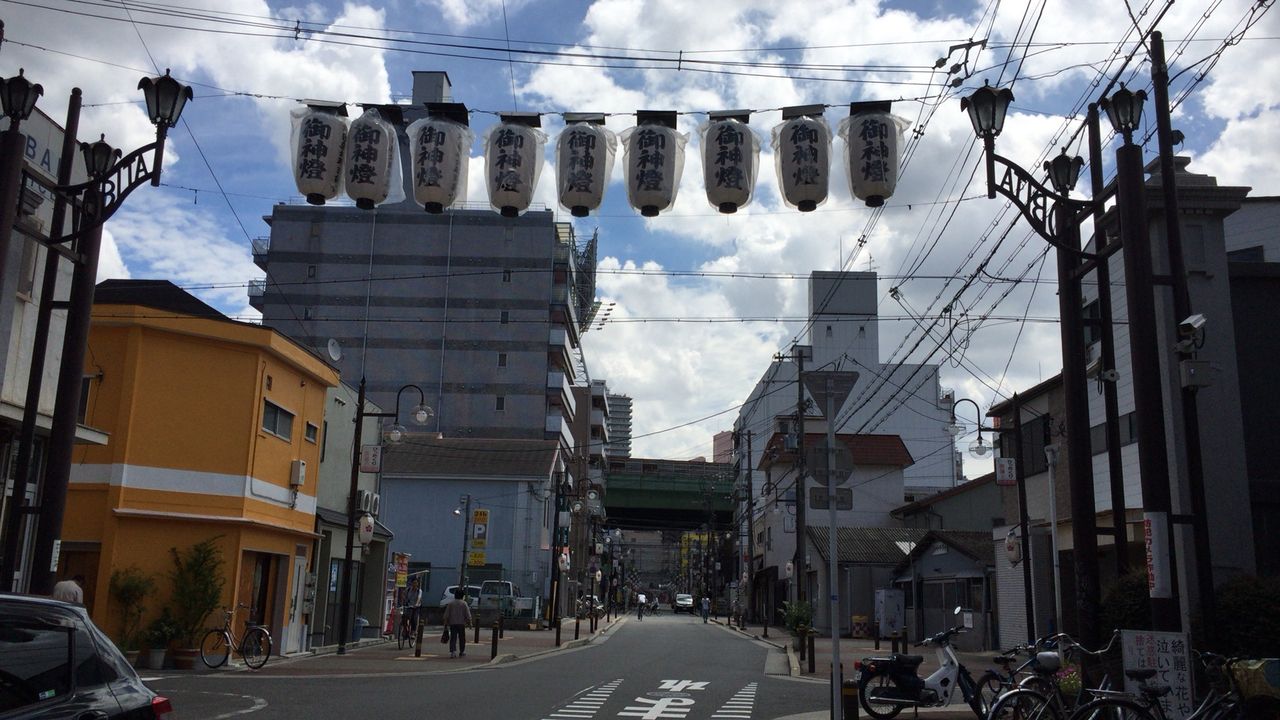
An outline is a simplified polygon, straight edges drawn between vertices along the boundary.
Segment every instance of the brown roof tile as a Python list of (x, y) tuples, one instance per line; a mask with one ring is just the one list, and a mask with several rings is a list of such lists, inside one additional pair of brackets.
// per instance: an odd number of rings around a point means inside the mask
[(409, 434), (401, 444), (387, 446), (383, 454), (383, 474), (447, 476), (498, 476), (543, 477), (552, 473), (558, 451), (558, 443), (553, 440), (538, 440), (447, 438)]

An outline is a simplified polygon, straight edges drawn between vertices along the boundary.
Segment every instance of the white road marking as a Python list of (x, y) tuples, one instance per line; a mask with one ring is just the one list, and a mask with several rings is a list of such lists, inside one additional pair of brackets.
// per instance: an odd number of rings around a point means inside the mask
[(681, 720), (687, 716), (695, 703), (692, 698), (666, 697), (657, 699), (641, 698), (636, 698), (637, 705), (629, 706), (619, 713), (618, 717), (635, 717), (644, 720)]
[(711, 716), (711, 720), (749, 720), (752, 714), (757, 687), (757, 683), (752, 682), (739, 691), (727, 701)]
[(584, 689), (572, 700), (564, 706), (550, 712), (543, 720), (588, 720), (594, 716), (624, 680), (617, 679), (599, 686), (592, 686)]

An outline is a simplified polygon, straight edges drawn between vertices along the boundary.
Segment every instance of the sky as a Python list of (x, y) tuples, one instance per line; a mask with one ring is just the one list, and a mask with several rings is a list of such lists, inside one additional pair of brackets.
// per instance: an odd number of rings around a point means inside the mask
[[(384, 4), (242, 0), (0, 0), (6, 40), (0, 48), (0, 76), (24, 72), (46, 90), (39, 107), (60, 123), (71, 87), (84, 89), (81, 138), (106, 137), (126, 151), (152, 138), (136, 81), (168, 68), (196, 93), (166, 151), (163, 186), (137, 190), (107, 225), (99, 277), (168, 278), (234, 318), (257, 319), (245, 295), (248, 281), (264, 276), (251, 260), (251, 239), (270, 235), (263, 217), (279, 202), (301, 203), (289, 168), (289, 111), (305, 98), (355, 103), (408, 102), (413, 70), (448, 71), (455, 100), (472, 108), (471, 126), (481, 135), (502, 110), (538, 111), (551, 140), (535, 201), (554, 207), (554, 142), (565, 112), (604, 112), (614, 133), (634, 125), (636, 110), (678, 110), (680, 131), (690, 135), (678, 198), (669, 212), (647, 219), (627, 205), (620, 157), (600, 211), (580, 220), (557, 208), (558, 219), (573, 221), (580, 240), (599, 232), (598, 300), (613, 306), (606, 321), (583, 336), (590, 374), (634, 399), (633, 455), (679, 459), (711, 455), (711, 435), (727, 428), (774, 355), (788, 348), (803, 330), (810, 271), (875, 269), (880, 275), (881, 361), (941, 363), (943, 385), (984, 408), (1057, 373), (1061, 368), (1054, 264), (1043, 243), (1003, 200), (986, 199), (977, 143), (959, 100), (984, 83), (1012, 88), (1016, 98), (996, 146), (1001, 154), (1032, 170), (1063, 148), (1084, 155), (1081, 111), (1115, 77), (1134, 89), (1150, 87), (1150, 67), (1143, 38), (1153, 26), (1164, 34), (1171, 69), (1175, 127), (1186, 136), (1177, 153), (1193, 158), (1189, 170), (1266, 195), (1280, 195), (1280, 21), (1269, 3), (1240, 0), (962, 2), (714, 0), (398, 0)], [(823, 103), (833, 132), (851, 101), (892, 100), (894, 113), (907, 121), (897, 191), (878, 212), (851, 198), (835, 141), (830, 200), (813, 213), (799, 213), (782, 203), (768, 139), (785, 106)], [(748, 109), (763, 150), (753, 203), (733, 215), (721, 215), (706, 201), (697, 132), (711, 110)], [(473, 147), (468, 200), (485, 201), (480, 140)], [(1150, 102), (1140, 134), (1149, 161), (1156, 153)], [(967, 459), (966, 475), (989, 471), (990, 463)], [(1103, 174), (1111, 177), (1113, 140), (1106, 140)]]

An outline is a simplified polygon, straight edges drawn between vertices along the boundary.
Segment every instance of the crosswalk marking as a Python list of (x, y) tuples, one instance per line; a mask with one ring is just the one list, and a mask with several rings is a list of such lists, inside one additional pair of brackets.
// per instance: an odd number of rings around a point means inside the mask
[(711, 720), (749, 720), (754, 707), (754, 702), (758, 684), (753, 681), (736, 693), (727, 701), (711, 716)]
[(623, 681), (623, 679), (616, 679), (605, 684), (588, 689), (565, 705), (550, 712), (543, 720), (591, 720)]

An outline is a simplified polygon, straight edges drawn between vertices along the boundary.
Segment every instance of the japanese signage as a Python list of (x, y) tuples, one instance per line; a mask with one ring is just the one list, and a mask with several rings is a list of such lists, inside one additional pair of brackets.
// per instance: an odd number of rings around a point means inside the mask
[(441, 118), (429, 117), (413, 122), (407, 130), (412, 158), (413, 188), (414, 199), (428, 212), (440, 213), (465, 196), (469, 153), (474, 135), (466, 125)]
[[(1192, 684), (1191, 648), (1186, 634), (1181, 633), (1123, 630), (1121, 634), (1124, 670), (1157, 670), (1150, 682), (1169, 686), (1171, 690), (1169, 694), (1159, 699), (1168, 720), (1185, 720), (1191, 716), (1195, 708)], [(1140, 683), (1126, 677), (1125, 691), (1135, 693), (1139, 691)]]
[(473, 550), (468, 552), (468, 557), (467, 564), (471, 567), (483, 567), (486, 563), (486, 553), (482, 550)]
[(1013, 486), (1017, 484), (1016, 479), (1016, 458), (1002, 458), (995, 458), (996, 484), (1002, 486)]
[(537, 123), (537, 116), (513, 115), (504, 116), (504, 121), (490, 130), (486, 142), (487, 182), (491, 205), (500, 211), (503, 216), (514, 217), (529, 207), (541, 170), (546, 135), (531, 123)]
[(408, 561), (410, 556), (406, 553), (393, 553), (393, 561), (395, 576), (395, 586), (400, 589), (408, 586)]
[(890, 103), (852, 103), (850, 116), (841, 122), (840, 135), (845, 140), (847, 169), (851, 194), (871, 207), (881, 206), (886, 198), (892, 195), (896, 187), (901, 130), (906, 126), (906, 121), (889, 114)]
[(487, 509), (477, 509), (473, 511), (471, 538), (471, 547), (479, 549), (486, 547), (488, 534), (489, 512)]
[(626, 178), (629, 203), (647, 217), (654, 217), (674, 204), (683, 167), (686, 136), (676, 131), (674, 113), (638, 113), (640, 124), (624, 133), (623, 144), (626, 161)]
[(343, 163), (347, 138), (347, 127), (345, 122), (336, 112), (309, 108), (300, 108), (294, 111), (293, 145), (295, 183), (299, 192), (304, 195), (310, 204), (323, 205), (325, 201), (337, 196), (341, 188)]
[[(803, 211), (812, 211), (826, 200), (829, 187), (831, 132), (821, 114), (823, 106), (816, 106), (812, 109), (813, 115), (803, 114), (791, 118), (774, 128), (773, 139), (776, 169), (784, 200), (790, 206)], [(789, 113), (784, 109), (784, 119)]]
[(382, 445), (363, 445), (361, 449), (360, 460), (360, 472), (375, 473), (381, 471)]
[(570, 210), (574, 217), (584, 217), (600, 206), (611, 173), (617, 142), (615, 136), (603, 126), (603, 115), (591, 119), (571, 122), (558, 139), (557, 148), (558, 198), (561, 205)]
[(395, 132), (393, 127), (383, 120), (376, 109), (370, 109), (352, 123), (348, 135), (348, 146), (345, 175), (347, 193), (361, 209), (370, 209), (388, 199), (391, 186), (393, 163), (398, 145), (395, 141)]
[(703, 128), (702, 137), (704, 177), (708, 201), (721, 212), (732, 213), (750, 202), (754, 186), (759, 149), (758, 142), (746, 122), (736, 117), (718, 117), (714, 114), (711, 122)]
[(1149, 593), (1151, 598), (1172, 598), (1169, 564), (1167, 514), (1162, 512), (1145, 512), (1143, 525), (1146, 554)]

